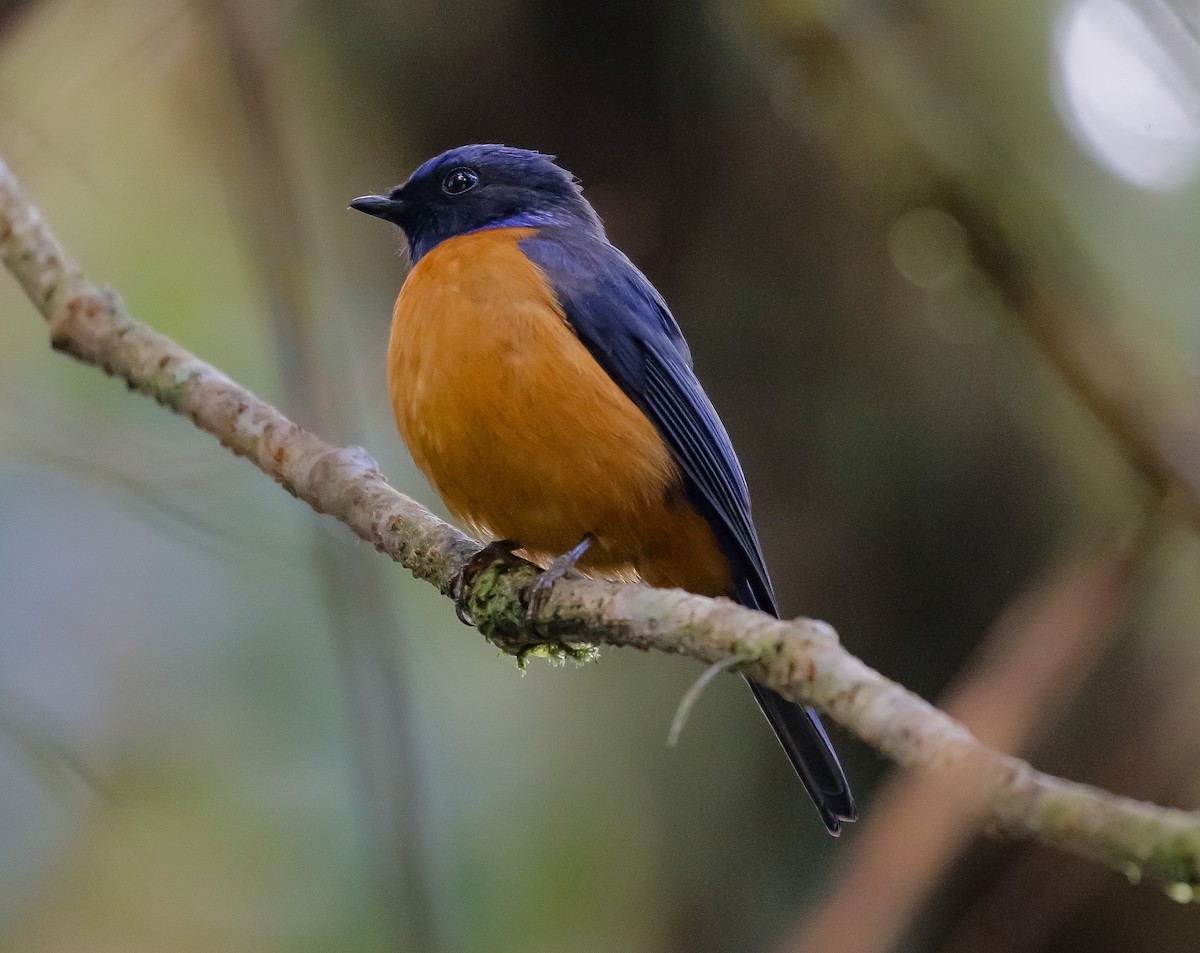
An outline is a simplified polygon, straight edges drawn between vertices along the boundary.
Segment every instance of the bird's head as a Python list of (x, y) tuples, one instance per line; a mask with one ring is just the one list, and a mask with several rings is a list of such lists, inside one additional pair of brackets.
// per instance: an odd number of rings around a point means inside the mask
[(393, 223), (403, 229), (414, 262), (445, 239), (482, 229), (513, 226), (581, 225), (603, 234), (599, 218), (583, 196), (579, 184), (571, 174), (554, 163), (552, 157), (537, 152), (497, 145), (469, 145), (447, 151), (423, 163), (406, 182), (384, 195), (368, 195), (352, 200), (350, 207)]

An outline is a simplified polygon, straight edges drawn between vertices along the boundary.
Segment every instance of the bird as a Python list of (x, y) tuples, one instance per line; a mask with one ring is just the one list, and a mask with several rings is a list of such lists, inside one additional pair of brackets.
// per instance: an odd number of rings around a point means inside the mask
[[(399, 226), (411, 265), (395, 303), (386, 357), (389, 394), (398, 430), (418, 466), (455, 520), (493, 544), (517, 550), (546, 569), (538, 581), (542, 592), (569, 571), (722, 597), (778, 617), (779, 610), (752, 518), (748, 486), (725, 428), (694, 372), (688, 344), (662, 296), (630, 260), (612, 244), (577, 179), (544, 153), (494, 144), (455, 147), (428, 160), (388, 193), (356, 197), (348, 207)], [(818, 714), (749, 679), (750, 688), (832, 836), (858, 815), (849, 784)]]

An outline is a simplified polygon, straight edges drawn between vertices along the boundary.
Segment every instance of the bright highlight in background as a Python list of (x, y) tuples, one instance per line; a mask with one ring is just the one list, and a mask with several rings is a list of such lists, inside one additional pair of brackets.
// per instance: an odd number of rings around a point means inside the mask
[(1055, 40), (1059, 109), (1080, 142), (1111, 172), (1140, 187), (1167, 190), (1181, 187), (1195, 175), (1200, 164), (1200, 42), (1168, 0), (1148, 0), (1138, 9), (1123, 0), (1076, 0), (1063, 10)]

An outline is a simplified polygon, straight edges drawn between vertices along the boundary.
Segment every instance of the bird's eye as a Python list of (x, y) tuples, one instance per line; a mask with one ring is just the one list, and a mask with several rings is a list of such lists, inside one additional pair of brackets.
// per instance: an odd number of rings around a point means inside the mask
[(454, 169), (447, 174), (442, 183), (442, 191), (448, 195), (458, 195), (466, 192), (473, 188), (478, 182), (478, 176), (473, 170), (464, 167)]

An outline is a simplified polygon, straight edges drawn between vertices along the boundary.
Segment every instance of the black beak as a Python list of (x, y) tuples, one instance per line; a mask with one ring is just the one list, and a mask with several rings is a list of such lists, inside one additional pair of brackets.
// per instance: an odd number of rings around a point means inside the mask
[(403, 216), (405, 209), (405, 204), (402, 200), (394, 199), (379, 195), (369, 195), (356, 198), (349, 203), (349, 208), (398, 224)]

